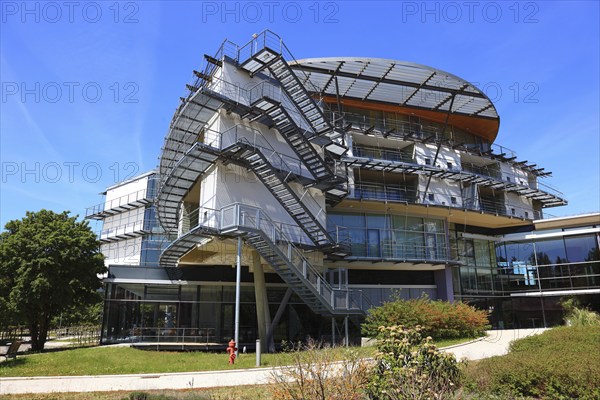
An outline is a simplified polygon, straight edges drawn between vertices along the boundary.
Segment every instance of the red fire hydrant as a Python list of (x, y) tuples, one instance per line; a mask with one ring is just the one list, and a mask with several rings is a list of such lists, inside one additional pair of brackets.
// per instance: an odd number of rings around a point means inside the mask
[(236, 356), (237, 346), (236, 348), (236, 343), (232, 338), (229, 343), (228, 348), (225, 350), (228, 352), (229, 356), (229, 364), (234, 364)]

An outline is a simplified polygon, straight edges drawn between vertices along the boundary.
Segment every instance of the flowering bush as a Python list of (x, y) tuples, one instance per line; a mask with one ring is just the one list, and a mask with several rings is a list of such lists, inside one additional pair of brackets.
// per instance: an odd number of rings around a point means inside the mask
[(419, 325), (423, 335), (430, 336), (436, 340), (445, 338), (472, 337), (481, 336), (488, 327), (487, 312), (478, 310), (471, 306), (459, 302), (451, 303), (444, 301), (433, 301), (424, 296), (418, 299), (405, 300), (399, 299), (386, 303), (382, 306), (371, 309), (362, 327), (363, 335), (375, 338), (379, 334), (379, 326), (401, 325), (408, 328), (414, 328)]
[[(272, 372), (270, 390), (271, 398), (278, 400), (301, 400), (305, 399), (318, 400), (360, 400), (365, 398), (364, 389), (369, 379), (371, 367), (369, 360), (360, 357), (357, 352), (346, 348), (335, 348), (320, 344), (311, 339), (306, 345), (300, 345), (291, 350), (292, 360), (292, 366), (277, 369)], [(342, 351), (344, 361), (336, 361), (336, 356)]]
[(378, 330), (378, 352), (376, 356), (376, 366), (368, 387), (368, 395), (374, 399), (385, 399), (398, 400), (403, 399), (420, 400), (446, 399), (454, 393), (460, 384), (461, 376), (461, 371), (454, 355), (440, 352), (431, 341), (431, 337), (422, 338), (422, 330), (420, 325), (413, 329), (405, 329), (401, 326), (393, 326), (389, 327), (381, 326)]

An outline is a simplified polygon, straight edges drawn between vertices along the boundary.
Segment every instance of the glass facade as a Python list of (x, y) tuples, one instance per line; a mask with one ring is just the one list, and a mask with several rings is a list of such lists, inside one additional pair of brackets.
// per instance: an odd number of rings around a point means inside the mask
[(492, 311), (492, 324), (498, 327), (538, 327), (544, 325), (549, 326), (562, 323), (563, 310), (559, 303), (563, 297), (568, 297), (571, 292), (578, 297), (582, 305), (596, 309), (600, 308), (597, 294), (589, 294), (584, 291), (600, 287), (600, 236), (596, 233), (564, 236), (560, 233), (549, 239), (540, 234), (539, 238), (524, 240), (511, 240), (499, 242), (459, 238), (455, 235), (451, 245), (461, 263), (460, 268), (454, 268), (454, 289), (456, 298)]
[[(234, 284), (218, 284), (208, 282), (186, 285), (127, 283), (107, 283), (102, 338), (102, 344), (124, 342), (189, 343), (216, 345), (228, 342), (234, 335), (234, 320), (235, 288)], [(331, 333), (331, 322), (317, 316), (296, 296), (292, 295), (278, 325), (274, 332), (274, 340), (277, 345), (283, 340), (292, 341), (304, 340), (308, 336), (318, 338)], [(254, 344), (258, 336), (254, 287), (247, 282), (241, 287), (240, 322), (240, 344)], [(271, 317), (275, 315), (287, 289), (281, 286), (269, 286), (267, 292)], [(358, 331), (354, 328), (353, 334), (358, 337)]]
[(448, 259), (448, 250), (445, 224), (444, 220), (400, 215), (385, 214), (335, 213), (331, 212), (328, 216), (329, 222), (340, 227), (348, 232), (352, 257), (398, 260), (423, 260), (436, 261)]

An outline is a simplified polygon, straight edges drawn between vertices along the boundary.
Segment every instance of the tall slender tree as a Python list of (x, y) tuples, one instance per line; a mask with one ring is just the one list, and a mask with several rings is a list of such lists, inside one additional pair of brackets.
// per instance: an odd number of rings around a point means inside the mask
[(27, 212), (23, 219), (9, 221), (0, 235), (0, 308), (6, 309), (6, 316), (10, 316), (18, 322), (26, 323), (30, 329), (32, 350), (40, 352), (44, 348), (51, 319), (62, 312), (74, 306), (84, 307), (98, 299), (97, 291), (101, 286), (101, 275), (106, 272), (103, 255), (99, 252), (99, 242), (86, 221), (78, 222), (76, 217), (70, 217), (68, 211), (57, 213), (43, 209), (38, 212)]

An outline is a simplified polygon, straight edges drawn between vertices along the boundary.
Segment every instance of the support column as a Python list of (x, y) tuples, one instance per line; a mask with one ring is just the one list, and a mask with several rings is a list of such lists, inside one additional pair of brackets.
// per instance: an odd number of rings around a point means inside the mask
[(434, 277), (435, 283), (437, 287), (437, 298), (440, 300), (444, 300), (450, 302), (454, 302), (454, 295), (452, 275), (452, 266), (447, 266), (443, 269), (434, 271)]
[(349, 347), (349, 317), (347, 316), (346, 315), (344, 319), (345, 337), (345, 347)]
[[(236, 284), (235, 307), (234, 335), (234, 340), (236, 344), (237, 348), (239, 348), (239, 333), (240, 311), (240, 297), (241, 275), (241, 269), (242, 247), (242, 241), (241, 237), (238, 237), (237, 244), (236, 269)], [(238, 351), (236, 350), (235, 354), (238, 355)]]
[(332, 317), (331, 320), (332, 338), (332, 347), (335, 347), (336, 345), (335, 336), (336, 326), (336, 322), (335, 317)]
[(256, 307), (258, 331), (261, 347), (265, 352), (269, 352), (271, 348), (268, 338), (268, 331), (271, 324), (270, 310), (269, 310), (267, 293), (263, 267), (261, 263), (260, 255), (256, 251), (252, 251), (252, 263), (254, 282)]

